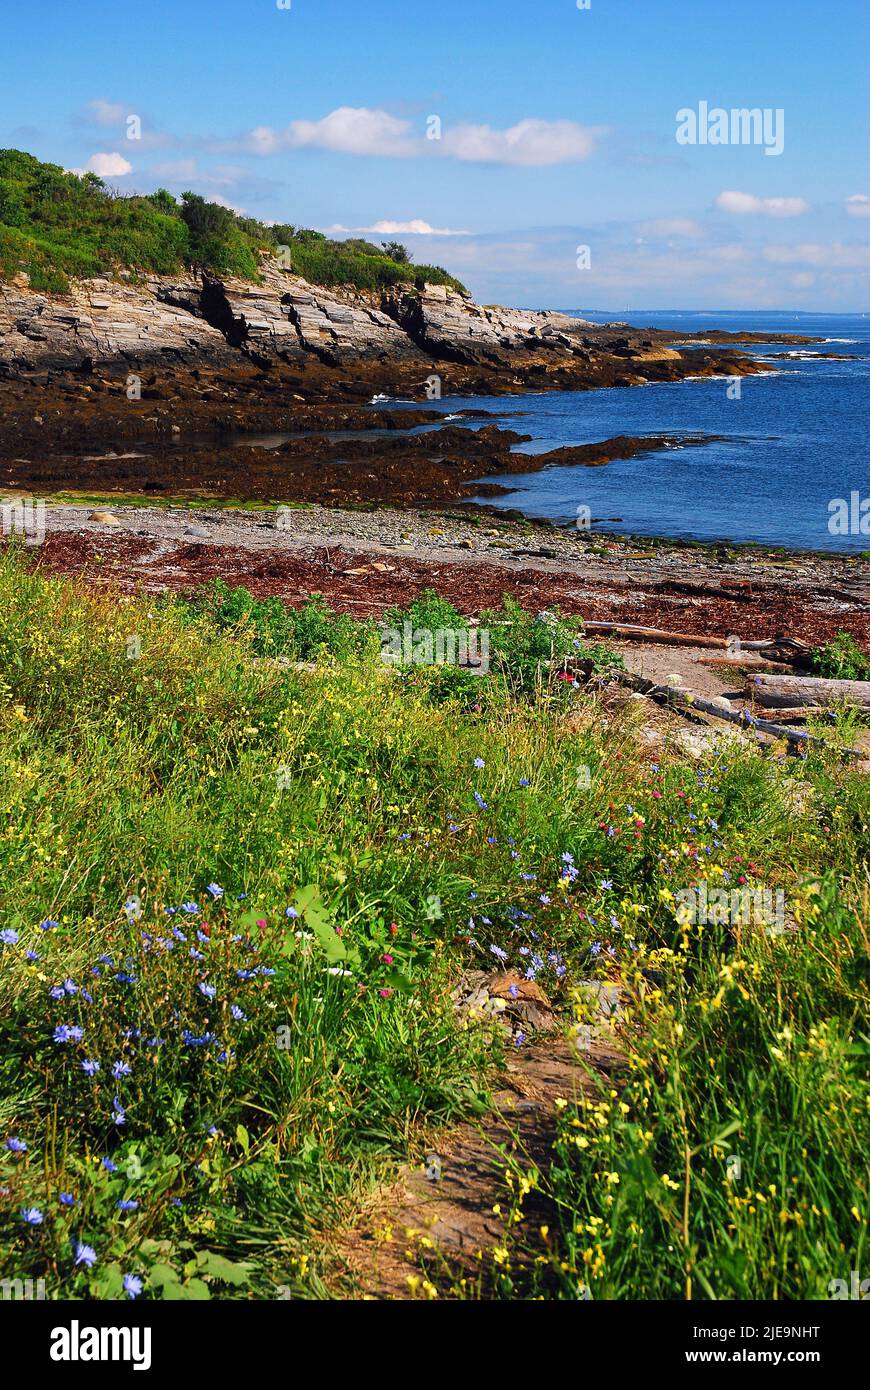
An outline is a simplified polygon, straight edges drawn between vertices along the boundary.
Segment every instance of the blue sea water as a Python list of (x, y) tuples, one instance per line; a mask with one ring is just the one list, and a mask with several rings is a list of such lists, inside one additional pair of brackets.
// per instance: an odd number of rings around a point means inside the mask
[[(693, 380), (636, 387), (502, 397), (446, 398), (440, 403), (446, 414), (461, 408), (486, 408), (497, 414), (526, 413), (504, 423), (534, 438), (519, 449), (534, 454), (566, 445), (598, 441), (620, 434), (689, 436), (698, 432), (726, 436), (722, 441), (645, 453), (598, 467), (554, 467), (541, 472), (496, 479), (516, 490), (498, 499), (480, 499), (566, 524), (576, 520), (578, 506), (591, 507), (593, 531), (714, 541), (757, 542), (791, 548), (854, 552), (870, 549), (870, 534), (834, 535), (829, 529), (829, 503), (857, 491), (862, 499), (870, 498), (870, 450), (868, 446), (868, 407), (870, 380), (870, 319), (865, 316), (775, 313), (635, 311), (600, 315), (577, 309), (576, 314), (594, 321), (627, 318), (636, 326), (691, 332), (716, 329), (811, 335), (825, 341), (802, 347), (767, 342), (742, 349), (762, 360), (779, 351), (799, 354), (770, 364), (772, 374), (741, 379), (741, 399), (729, 400), (727, 380)], [(845, 360), (827, 360), (815, 354), (826, 351), (842, 354)]]

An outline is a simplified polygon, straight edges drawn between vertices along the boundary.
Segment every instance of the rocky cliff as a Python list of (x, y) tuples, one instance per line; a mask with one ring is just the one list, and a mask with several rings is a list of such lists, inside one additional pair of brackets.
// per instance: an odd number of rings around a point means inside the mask
[[(318, 288), (270, 262), (263, 267), (262, 284), (209, 278), (83, 281), (68, 295), (51, 296), (32, 292), (23, 280), (0, 287), (0, 372), (7, 377), (36, 371), (91, 370), (145, 367), (173, 361), (187, 365), (224, 365), (243, 356), (261, 368), (281, 364), (301, 370), (312, 362), (336, 369), (362, 364), (421, 369), (438, 362), (502, 369), (577, 365), (590, 359), (590, 331), (602, 348), (608, 335), (585, 321), (550, 312), (529, 312), (482, 306), (444, 287), (429, 286), (423, 291), (393, 291), (376, 301), (369, 294)], [(639, 357), (649, 356), (653, 343), (632, 343), (626, 336), (612, 344), (614, 352)], [(656, 360), (679, 360), (677, 352), (658, 346)]]

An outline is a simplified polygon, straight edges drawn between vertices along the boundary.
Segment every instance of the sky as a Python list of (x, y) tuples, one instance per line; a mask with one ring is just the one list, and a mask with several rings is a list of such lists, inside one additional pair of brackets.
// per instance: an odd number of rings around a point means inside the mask
[[(0, 92), (0, 146), (20, 148), (69, 169), (96, 171), (120, 191), (193, 190), (264, 220), (406, 244), (416, 262), (441, 264), (460, 277), (479, 300), (532, 307), (746, 309), (865, 312), (870, 301), (870, 0), (508, 0), (80, 0), (66, 5), (3, 0), (4, 79)], [(740, 110), (759, 112), (744, 123), (729, 114)]]

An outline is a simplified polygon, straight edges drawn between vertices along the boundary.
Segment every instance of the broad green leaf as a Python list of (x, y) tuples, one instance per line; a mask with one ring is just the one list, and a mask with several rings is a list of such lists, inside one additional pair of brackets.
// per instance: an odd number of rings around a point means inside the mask
[(226, 1258), (212, 1251), (200, 1251), (197, 1258), (200, 1271), (208, 1277), (212, 1277), (234, 1286), (238, 1286), (247, 1282), (249, 1275), (247, 1266), (239, 1263), (234, 1263)]

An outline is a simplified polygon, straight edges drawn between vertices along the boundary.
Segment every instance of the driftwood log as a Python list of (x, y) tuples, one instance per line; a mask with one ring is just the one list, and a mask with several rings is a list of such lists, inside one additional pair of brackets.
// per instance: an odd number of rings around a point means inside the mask
[(651, 627), (604, 621), (590, 621), (584, 623), (584, 635), (605, 636), (617, 639), (636, 640), (651, 643), (664, 643), (670, 645), (681, 645), (725, 649), (728, 643), (726, 638), (717, 636), (702, 636), (691, 634), (681, 634)]
[(843, 702), (862, 708), (870, 708), (870, 681), (839, 680), (777, 673), (773, 674), (760, 674), (752, 678), (749, 687), (758, 703), (768, 708), (791, 708), (828, 705)]
[(680, 687), (666, 687), (626, 671), (611, 670), (604, 675), (594, 673), (592, 662), (569, 662), (569, 668), (582, 673), (598, 684), (612, 679), (658, 703), (669, 706), (677, 713), (695, 722), (705, 723), (698, 715), (705, 715), (734, 724), (747, 731), (785, 741), (789, 747), (802, 752), (811, 746), (829, 749), (845, 759), (863, 761), (864, 755), (861, 750), (832, 744), (818, 736), (758, 717), (748, 710), (729, 710)]
[(786, 663), (791, 666), (808, 664), (810, 648), (798, 640), (781, 635), (771, 639), (744, 641), (734, 636), (706, 635), (677, 633), (653, 627), (607, 621), (589, 621), (584, 623), (584, 636), (604, 636), (618, 640), (632, 640), (646, 643), (696, 647), (728, 651), (726, 659), (738, 667), (742, 657), (751, 654), (751, 659), (762, 660), (766, 658)]

